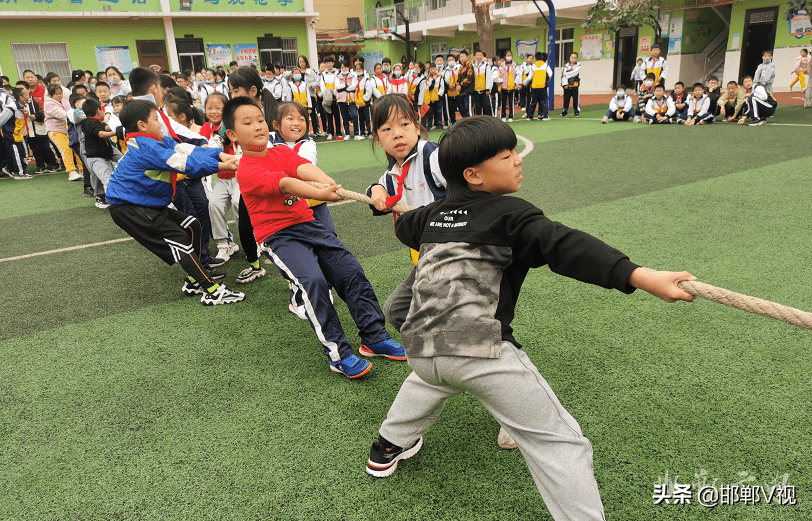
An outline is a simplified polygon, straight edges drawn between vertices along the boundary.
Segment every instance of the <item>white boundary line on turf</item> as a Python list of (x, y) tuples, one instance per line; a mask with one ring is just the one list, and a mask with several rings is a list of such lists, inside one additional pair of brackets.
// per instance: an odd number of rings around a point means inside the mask
[[(5, 262), (25, 259), (39, 256), (76, 250), (99, 246), (112, 244), (134, 240), (132, 237), (122, 238), (70, 247), (33, 253), (12, 257), (0, 259), (0, 263)], [(517, 134), (517, 138), (523, 142), (525, 146), (519, 157), (523, 158), (533, 151), (534, 145), (529, 139)], [(358, 201), (350, 200), (345, 200), (333, 203), (327, 203), (330, 207), (339, 205), (352, 203)], [(232, 224), (235, 221), (227, 221)]]

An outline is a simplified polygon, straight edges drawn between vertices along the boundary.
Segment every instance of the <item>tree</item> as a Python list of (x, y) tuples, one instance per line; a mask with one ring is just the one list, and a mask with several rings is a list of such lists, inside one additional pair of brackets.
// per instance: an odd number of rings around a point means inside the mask
[(662, 29), (659, 23), (659, 7), (654, 4), (653, 0), (600, 0), (589, 9), (587, 17), (582, 27), (586, 28), (597, 29), (605, 28), (613, 34), (623, 28), (647, 25), (654, 29), (657, 43), (661, 41)]
[(812, 11), (812, 0), (788, 0), (787, 3), (789, 7), (785, 17), (789, 21), (799, 13), (799, 11), (804, 11), (808, 16)]
[(471, 0), (476, 20), (480, 51), (481, 49), (486, 56), (495, 57), (495, 44), (493, 30), (493, 24), (490, 16), (489, 5), (476, 6), (476, 0)]

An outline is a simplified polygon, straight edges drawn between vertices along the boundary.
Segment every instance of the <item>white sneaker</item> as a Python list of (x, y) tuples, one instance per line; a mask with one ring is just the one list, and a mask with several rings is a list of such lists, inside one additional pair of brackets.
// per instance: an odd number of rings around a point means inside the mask
[(238, 244), (234, 242), (229, 242), (228, 245), (228, 252), (229, 256), (233, 255), (238, 252), (240, 248)]
[(76, 171), (73, 171), (69, 173), (69, 181), (77, 181), (83, 179), (83, 176)]
[(500, 119), (504, 122), (507, 122), (506, 118), (502, 118)]
[(224, 285), (221, 285), (212, 293), (205, 292), (201, 298), (201, 302), (203, 305), (210, 306), (225, 304), (230, 304), (240, 302), (246, 298), (244, 293), (228, 290)]
[(515, 449), (518, 447), (516, 443), (508, 433), (504, 429), (500, 427), (500, 430), (497, 441), (499, 447), (503, 449), (510, 450)]
[(333, 139), (333, 136), (331, 134), (327, 134), (327, 136), (326, 140), (329, 141)]
[(223, 260), (223, 264), (229, 260), (230, 260), (230, 257), (229, 248), (226, 244), (226, 246), (219, 246), (216, 254), (215, 257), (220, 259)]
[(641, 122), (641, 118), (639, 116), (635, 116), (633, 120), (634, 123), (639, 123)]
[(512, 118), (508, 118), (507, 121), (508, 123), (513, 122), (513, 119)]
[(354, 138), (354, 140), (359, 141), (366, 139), (364, 137), (360, 135), (356, 135)]

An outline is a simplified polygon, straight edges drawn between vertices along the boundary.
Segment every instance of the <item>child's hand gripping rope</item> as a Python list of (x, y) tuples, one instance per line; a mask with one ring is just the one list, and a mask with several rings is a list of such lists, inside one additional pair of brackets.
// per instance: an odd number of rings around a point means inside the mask
[[(779, 320), (806, 329), (812, 329), (812, 313), (758, 298), (738, 293), (722, 288), (700, 282), (686, 272), (680, 273), (654, 271), (653, 274), (660, 274), (667, 279), (665, 286), (672, 283), (674, 287), (663, 292), (654, 286), (665, 287), (655, 282), (652, 287), (648, 287), (652, 282), (649, 276), (643, 281), (638, 280), (639, 286), (632, 281), (633, 285), (669, 302), (680, 300), (690, 301), (694, 298), (686, 298), (684, 292), (693, 297), (698, 297), (756, 314)], [(373, 200), (365, 195), (340, 188), (334, 192), (342, 197), (370, 204), (374, 204)], [(389, 209), (400, 213), (416, 209), (410, 205), (397, 204)], [(636, 270), (637, 275), (645, 275), (644, 271), (651, 270)], [(322, 187), (319, 183), (311, 182), (313, 186)]]

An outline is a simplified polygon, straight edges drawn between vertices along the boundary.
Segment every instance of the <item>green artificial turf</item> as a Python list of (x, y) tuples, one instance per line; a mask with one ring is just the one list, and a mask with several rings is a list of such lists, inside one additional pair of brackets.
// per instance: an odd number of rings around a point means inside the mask
[[(519, 452), (496, 448), (497, 422), (469, 395), (453, 398), (426, 437), (424, 447), (391, 477), (379, 481), (363, 473), (369, 447), (409, 367), (405, 363), (376, 359), (371, 373), (354, 382), (331, 372), (310, 327), (287, 311), (288, 284), (267, 265), (269, 275), (245, 287), (246, 302), (211, 309), (181, 295), (182, 269), (168, 266), (131, 241), (0, 263), (4, 294), (0, 307), (0, 520), (54, 519), (475, 520), (550, 519)], [(542, 267), (527, 276), (513, 325), (527, 353), (593, 443), (595, 471), (609, 520), (807, 520), (811, 518), (810, 332), (707, 301), (667, 304), (641, 291), (629, 296), (565, 279)], [(556, 220), (591, 233), (627, 253), (634, 262), (657, 269), (688, 270), (704, 282), (812, 311), (808, 285), (810, 162), (806, 127), (717, 125), (693, 128), (598, 123), (603, 107), (585, 108), (580, 119), (512, 123), (514, 130), (535, 144), (525, 161), (521, 197), (535, 203)], [(23, 182), (0, 179), (0, 259), (124, 237), (106, 213), (81, 196), (81, 186), (58, 173)], [(408, 252), (393, 238), (391, 217), (373, 218), (366, 204), (352, 203), (331, 207), (339, 236), (361, 262), (381, 302), (409, 272)], [(796, 487), (797, 505), (721, 505), (711, 510), (697, 505), (653, 505), (654, 484), (661, 481), (769, 484), (785, 479)], [(319, 165), (350, 190), (361, 191), (383, 173), (385, 158), (365, 141), (319, 144)], [(808, 123), (810, 111), (782, 106), (775, 122)], [(336, 305), (350, 343), (359, 344), (357, 331), (343, 302)], [(239, 257), (224, 265), (228, 287), (246, 262)]]

